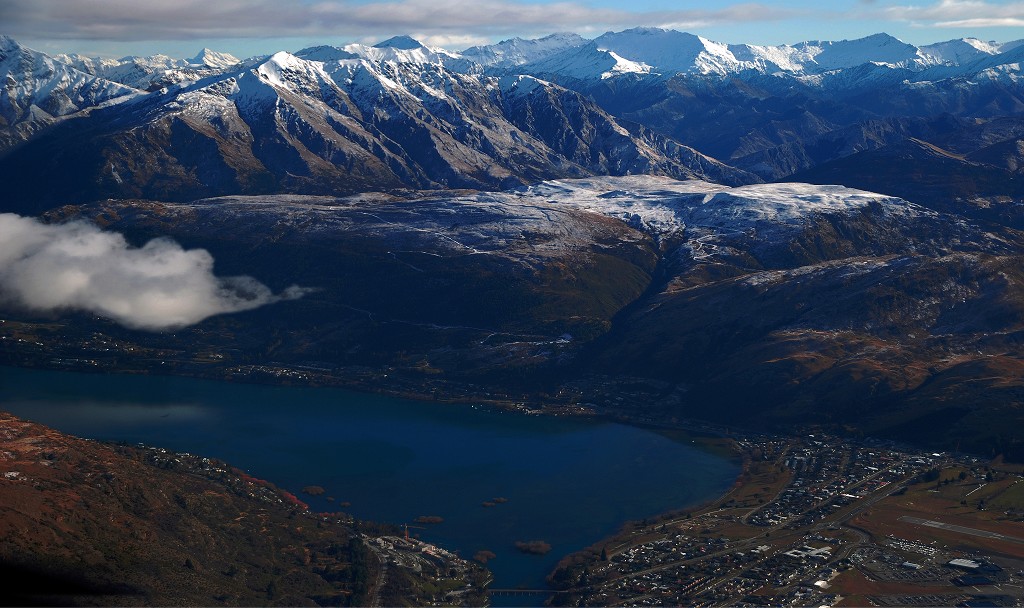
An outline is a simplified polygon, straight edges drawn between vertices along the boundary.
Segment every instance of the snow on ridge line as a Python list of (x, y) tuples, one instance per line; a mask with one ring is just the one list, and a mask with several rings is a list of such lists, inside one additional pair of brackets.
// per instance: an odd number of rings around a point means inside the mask
[(600, 177), (546, 181), (509, 193), (522, 198), (539, 198), (550, 204), (565, 205), (626, 221), (633, 227), (656, 233), (674, 232), (689, 227), (701, 227), (725, 230), (744, 230), (757, 226), (798, 227), (810, 216), (820, 214), (854, 213), (873, 205), (882, 205), (885, 214), (928, 214), (926, 210), (897, 197), (835, 185), (817, 185), (792, 182), (731, 187), (698, 180), (681, 181), (659, 176), (627, 176), (623, 177)]
[(615, 61), (615, 65), (608, 71), (601, 74), (601, 79), (606, 79), (618, 74), (631, 73), (646, 74), (652, 72), (652, 67), (642, 62), (635, 62), (624, 58), (611, 51), (604, 51)]
[(562, 32), (548, 35), (542, 38), (534, 39), (512, 38), (495, 44), (470, 47), (461, 53), (462, 57), (479, 65), (487, 67), (508, 67), (517, 66), (529, 63), (568, 49), (585, 45), (588, 41), (577, 34)]
[(532, 76), (524, 75), (517, 75), (513, 76), (505, 76), (497, 80), (501, 91), (507, 94), (516, 94), (522, 96), (528, 95), (538, 88), (542, 89), (552, 85), (551, 83)]
[[(511, 190), (496, 192), (480, 192), (451, 196), (430, 192), (423, 192), (424, 200), (441, 200), (454, 204), (489, 204), (562, 206), (607, 216), (660, 232), (669, 232), (688, 227), (727, 228), (745, 229), (756, 225), (799, 226), (808, 217), (819, 214), (854, 213), (878, 204), (886, 214), (934, 215), (934, 213), (897, 197), (836, 185), (820, 185), (792, 182), (731, 187), (700, 180), (678, 180), (663, 176), (634, 175), (630, 176), (601, 176), (573, 179), (550, 180)], [(234, 202), (247, 205), (261, 202), (279, 204), (283, 201), (294, 204), (315, 199), (318, 203), (375, 200), (385, 195), (371, 192), (339, 198), (300, 195), (250, 196), (239, 195), (194, 201), (193, 204)]]

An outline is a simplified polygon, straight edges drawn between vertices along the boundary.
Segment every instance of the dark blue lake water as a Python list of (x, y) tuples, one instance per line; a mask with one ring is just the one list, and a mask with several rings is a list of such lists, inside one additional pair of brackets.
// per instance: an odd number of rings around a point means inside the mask
[[(502, 413), (468, 406), (419, 402), (334, 389), (259, 386), (170, 377), (84, 374), (0, 367), (0, 409), (82, 437), (142, 443), (219, 458), (295, 493), (317, 510), (338, 511), (340, 502), (351, 502), (345, 510), (360, 518), (411, 524), (418, 515), (438, 515), (445, 522), (412, 532), (468, 557), (485, 548), (498, 555), (488, 564), (495, 575), (494, 587), (539, 587), (560, 557), (589, 545), (616, 531), (625, 522), (701, 503), (726, 491), (738, 473), (737, 463), (699, 449), (686, 440), (674, 440), (648, 430), (605, 422)], [(547, 556), (527, 555), (515, 550), (515, 541), (544, 540), (554, 548)], [(319, 499), (301, 494), (302, 487), (320, 485), (327, 493)], [(480, 503), (501, 496), (509, 501), (487, 508)]]

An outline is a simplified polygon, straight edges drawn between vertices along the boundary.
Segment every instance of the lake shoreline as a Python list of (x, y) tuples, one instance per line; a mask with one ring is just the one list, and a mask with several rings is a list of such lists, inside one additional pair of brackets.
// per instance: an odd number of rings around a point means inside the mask
[(743, 490), (745, 485), (752, 482), (749, 473), (752, 460), (749, 453), (743, 450), (734, 440), (708, 435), (694, 435), (696, 442), (704, 443), (703, 448), (716, 451), (728, 450), (734, 460), (740, 464), (740, 470), (732, 486), (720, 495), (689, 507), (674, 508), (646, 518), (641, 521), (633, 520), (625, 522), (615, 533), (605, 537), (579, 551), (563, 556), (548, 578), (548, 584), (554, 592), (559, 588), (551, 584), (553, 578), (559, 571), (569, 567), (576, 561), (585, 561), (607, 552), (608, 546), (623, 545), (638, 540), (633, 536), (659, 524), (702, 516), (711, 512), (720, 504), (734, 494)]
[[(504, 487), (508, 481), (504, 473), (491, 481), (489, 473), (483, 477), (496, 487), (480, 491), (476, 501), (469, 496), (452, 512), (449, 507), (430, 506), (430, 497), (421, 493), (417, 500), (426, 500), (411, 514), (381, 513), (363, 496), (353, 502), (352, 514), (360, 518), (402, 525), (425, 513), (435, 513), (444, 517), (445, 523), (428, 535), (430, 542), (458, 549), (472, 556), (477, 549), (496, 549), (502, 567), (517, 560), (531, 560), (534, 569), (550, 562), (535, 578), (498, 577), (498, 587), (515, 586), (526, 580), (531, 588), (541, 584), (558, 559), (607, 536), (628, 521), (685, 508), (687, 504), (699, 504), (720, 497), (722, 488), (734, 483), (738, 467), (735, 458), (723, 458), (721, 450), (712, 449), (717, 440), (709, 437), (699, 438), (691, 433), (684, 438), (670, 431), (653, 429), (646, 425), (627, 424), (604, 416), (559, 416), (536, 410), (525, 413), (514, 407), (501, 407), (495, 403), (468, 402), (469, 408), (450, 408), (451, 401), (417, 399), (386, 415), (407, 426), (418, 426), (422, 411), (428, 428), (453, 421), (468, 428), (483, 425), (528, 438), (520, 450), (497, 447), (480, 452), (464, 452), (463, 462), (474, 466), (491, 461), (496, 451), (513, 453), (515, 458), (544, 461), (535, 463), (541, 470), (549, 468), (555, 457), (560, 463), (563, 458), (582, 459), (588, 472), (588, 479), (620, 465), (643, 453), (648, 464), (626, 465), (627, 477), (616, 481), (623, 471), (609, 475), (608, 479), (581, 481), (591, 487), (581, 495), (586, 506), (586, 523), (577, 522), (577, 507), (572, 499), (550, 497), (557, 502), (548, 505), (547, 493), (565, 485), (565, 481), (557, 481), (529, 478), (529, 486)], [(127, 382), (108, 381), (108, 374), (79, 374), (62, 370), (7, 367), (6, 395), (9, 404), (17, 403), (21, 410), (12, 413), (55, 426), (73, 435), (98, 438), (95, 431), (83, 433), (46, 420), (33, 401), (39, 393), (42, 405), (49, 398), (66, 399), (72, 406), (81, 400), (84, 405), (109, 409), (96, 411), (63, 405), (64, 412), (76, 412), (72, 424), (87, 424), (92, 429), (101, 428), (101, 424), (88, 419), (95, 415), (106, 416), (128, 429), (134, 422), (119, 422), (123, 416), (133, 419), (144, 418), (151, 434), (144, 438), (129, 437), (127, 441), (211, 456), (248, 470), (255, 477), (270, 479), (279, 486), (296, 494), (311, 484), (323, 486), (340, 501), (346, 501), (359, 492), (381, 492), (377, 473), (359, 473), (366, 476), (351, 479), (339, 468), (335, 473), (337, 458), (316, 457), (323, 471), (311, 469), (296, 471), (294, 464), (265, 456), (238, 460), (230, 450), (251, 449), (235, 446), (225, 448), (203, 437), (212, 427), (234, 419), (240, 410), (245, 412), (244, 424), (267, 425), (267, 411), (280, 419), (308, 425), (309, 415), (326, 416), (335, 422), (325, 423), (333, 429), (337, 420), (351, 414), (366, 416), (345, 403), (344, 393), (320, 392), (320, 387), (288, 386), (284, 383), (222, 382), (222, 378), (198, 378), (175, 374), (112, 374), (109, 378), (124, 377)], [(552, 541), (553, 551), (544, 559), (527, 555), (517, 557), (510, 555), (512, 543), (500, 540), (491, 533), (482, 537), (479, 543), (465, 538), (481, 523), (475, 521), (482, 517), (493, 523), (515, 516), (515, 509), (531, 508), (524, 530), (503, 532), (503, 539), (527, 541), (538, 538)], [(244, 405), (211, 410), (215, 415), (197, 421), (209, 428), (199, 428), (194, 438), (191, 431), (175, 430), (173, 425), (183, 423), (189, 412), (179, 408), (204, 408), (202, 400), (244, 400)], [(561, 521), (569, 517), (577, 528), (570, 541), (561, 538), (532, 517), (539, 517), (545, 520)], [(280, 425), (270, 424), (276, 431), (278, 446), (264, 444), (267, 453), (281, 453), (284, 442), (298, 438), (305, 444), (305, 435), (295, 433)], [(350, 390), (347, 392), (368, 404), (376, 404), (388, 411), (391, 396)], [(506, 494), (506, 489), (512, 500), (493, 509), (481, 509), (479, 500)], [(331, 511), (335, 502), (327, 503), (327, 496), (302, 498), (311, 503), (311, 510), (318, 512)], [(303, 403), (307, 398), (312, 400), (311, 410), (291, 413), (295, 406), (281, 410), (280, 403)], [(563, 443), (565, 433), (578, 437), (571, 448), (579, 454), (573, 457), (557, 446)], [(633, 437), (625, 453), (625, 443), (606, 454), (609, 447), (606, 441), (616, 437)], [(564, 429), (553, 435), (521, 435), (533, 428)], [(384, 446), (374, 448), (374, 453), (406, 457)], [(677, 446), (657, 457), (659, 448), (647, 447), (654, 444)], [(135, 403), (130, 396), (120, 405), (120, 393), (143, 394)], [(355, 491), (359, 478), (369, 481), (372, 487)], [(246, 400), (259, 395), (266, 403), (251, 404)], [(46, 397), (52, 393), (50, 384), (61, 387), (55, 397)], [(674, 490), (665, 494), (662, 483), (670, 483)], [(113, 398), (116, 411), (102, 404)], [(259, 387), (269, 385), (275, 390), (264, 394)], [(542, 445), (546, 451), (557, 450), (546, 455), (536, 452)], [(450, 442), (457, 451), (466, 449), (457, 442)], [(462, 480), (462, 474), (452, 474), (448, 478)], [(473, 457), (474, 453), (484, 456), (483, 461)], [(601, 446), (599, 453), (592, 453), (595, 446)], [(571, 474), (566, 480), (575, 480), (576, 474)], [(183, 385), (187, 389), (181, 392), (176, 388)], [(156, 395), (154, 401), (149, 401), (149, 394)], [(461, 540), (453, 544), (452, 539), (460, 536)], [(209, 385), (195, 384), (217, 380)], [(386, 422), (385, 426), (391, 427), (396, 422)], [(617, 491), (609, 494), (609, 488)]]
[(367, 382), (365, 373), (347, 376), (301, 367), (278, 365), (251, 365), (247, 373), (229, 373), (223, 368), (203, 365), (155, 370), (148, 368), (131, 369), (120, 367), (74, 363), (58, 365), (48, 362), (30, 362), (13, 363), (0, 359), (0, 367), (77, 373), (190, 378), (247, 385), (283, 387), (330, 388), (348, 390), (369, 395), (376, 395), (429, 403), (485, 407), (497, 412), (575, 418), (624, 424), (657, 432), (680, 432), (717, 437), (727, 437), (734, 434), (757, 435), (761, 433), (734, 425), (727, 427), (706, 420), (694, 419), (653, 420), (631, 416), (621, 411), (600, 411), (595, 404), (579, 405), (537, 395), (495, 395), (496, 391), (468, 392), (465, 385), (444, 380), (441, 385), (449, 390), (418, 390), (399, 378), (390, 386), (383, 382)]

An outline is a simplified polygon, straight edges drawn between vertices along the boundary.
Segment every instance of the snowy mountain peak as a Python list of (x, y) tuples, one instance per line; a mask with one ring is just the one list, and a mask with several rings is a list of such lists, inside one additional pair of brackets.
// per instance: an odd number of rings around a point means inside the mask
[(407, 35), (399, 35), (376, 44), (372, 47), (381, 49), (390, 48), (404, 50), (411, 50), (424, 48), (424, 45), (415, 39)]
[(971, 38), (967, 38), (961, 39), (961, 41), (981, 51), (992, 54), (1000, 52), (1000, 45), (992, 41), (986, 42), (973, 37)]
[(696, 38), (696, 35), (655, 27), (645, 27), (641, 26), (627, 29), (620, 32), (607, 32), (602, 36), (619, 36), (623, 37), (648, 36), (680, 35), (683, 37)]
[(126, 56), (119, 59), (108, 59), (97, 57), (87, 57), (75, 54), (57, 55), (53, 59), (80, 71), (131, 87), (139, 90), (156, 91), (172, 85), (192, 82), (211, 75), (220, 74), (237, 66), (242, 66), (242, 62), (232, 55), (203, 48), (195, 57), (188, 59), (175, 58), (162, 54), (147, 56)]
[(120, 59), (118, 63), (125, 64), (132, 63), (146, 66), (170, 68), (181, 67), (189, 63), (184, 60), (176, 59), (164, 54), (156, 54), (149, 56), (125, 56)]
[(999, 45), (989, 42), (984, 42), (975, 38), (964, 38), (942, 42), (921, 47), (921, 51), (931, 57), (935, 58), (936, 62), (957, 65), (964, 64), (986, 56), (994, 55), (999, 53)]
[(535, 62), (568, 49), (577, 48), (585, 45), (588, 41), (576, 34), (570, 33), (556, 33), (538, 39), (528, 40), (519, 37), (501, 41), (497, 44), (471, 47), (462, 52), (462, 57), (479, 65), (509, 68)]
[(359, 55), (338, 47), (327, 45), (320, 45), (303, 49), (295, 53), (296, 56), (309, 61), (316, 61), (323, 62), (347, 60), (359, 58)]
[(607, 32), (593, 41), (601, 48), (616, 46), (620, 48), (632, 47), (638, 49), (644, 49), (648, 52), (664, 51), (666, 47), (674, 47), (677, 52), (695, 52), (704, 48), (703, 38), (689, 33), (650, 27), (638, 27), (618, 32)]
[(880, 33), (858, 39), (835, 41), (812, 41), (800, 43), (793, 47), (799, 54), (808, 71), (826, 71), (854, 67), (870, 63), (900, 66), (928, 65), (933, 62), (915, 46), (903, 42), (888, 34)]
[(275, 53), (268, 59), (266, 63), (273, 63), (281, 66), (290, 67), (295, 65), (302, 60), (286, 51), (280, 51)]
[(854, 42), (870, 43), (879, 46), (910, 46), (905, 43), (896, 37), (884, 32), (880, 32), (878, 33), (872, 34), (859, 39), (854, 39)]
[(726, 46), (689, 33), (653, 28), (635, 28), (617, 33), (607, 33), (593, 40), (598, 49), (608, 51), (621, 58), (648, 66), (654, 71), (669, 76), (677, 73), (720, 74), (736, 71), (739, 63)]
[[(604, 79), (623, 73), (649, 73), (668, 78), (676, 75), (723, 76), (749, 71), (764, 73), (817, 74), (871, 64), (882, 67), (922, 69), (940, 62), (914, 46), (907, 44), (888, 34), (877, 34), (856, 40), (804, 42), (793, 46), (726, 45), (689, 33), (650, 27), (641, 27), (618, 32), (608, 32), (587, 44), (547, 55), (538, 60), (516, 64), (504, 63), (505, 68), (522, 66), (529, 73), (540, 75), (559, 74), (577, 79)], [(483, 52), (473, 49), (462, 56), (478, 61)], [(518, 41), (505, 43), (510, 47)]]
[(574, 79), (604, 79), (624, 73), (646, 73), (668, 78), (678, 74), (697, 76), (724, 76), (748, 71), (766, 74), (786, 74), (808, 77), (854, 68), (861, 69), (852, 79), (887, 77), (883, 72), (897, 69), (921, 72), (935, 65), (964, 64), (1001, 52), (1005, 53), (1016, 44), (999, 45), (970, 38), (918, 48), (884, 32), (852, 40), (803, 42), (793, 45), (763, 46), (744, 44), (727, 45), (689, 33), (653, 27), (638, 27), (618, 32), (608, 32), (589, 42), (575, 35), (555, 35), (536, 40), (510, 39), (494, 45), (469, 48), (461, 54), (462, 58), (479, 66), (502, 73), (520, 72), (547, 77), (562, 76)]
[[(577, 45), (585, 43), (586, 39), (575, 33), (571, 32), (558, 32), (536, 39), (530, 41), (533, 42), (551, 44), (568, 44)], [(515, 40), (523, 40), (518, 38)]]
[(0, 35), (0, 51), (9, 51), (15, 49), (20, 48), (20, 45), (12, 38), (6, 35)]
[(314, 67), (320, 65), (308, 62), (285, 51), (281, 51), (276, 53), (258, 67), (256, 71), (262, 79), (275, 86), (287, 89), (294, 89), (305, 81), (318, 82), (320, 78)]
[[(136, 90), (85, 72), (45, 54), (23, 46), (10, 37), (0, 35), (0, 81), (7, 83), (0, 91), (0, 125), (14, 132), (30, 134), (62, 117), (73, 115), (81, 110), (126, 99), (137, 94)], [(15, 142), (0, 128), (0, 153)]]
[(499, 88), (506, 94), (512, 94), (521, 96), (531, 94), (535, 89), (551, 86), (548, 82), (530, 76), (520, 75), (506, 76), (499, 79)]
[(300, 51), (299, 54), (311, 60), (326, 61), (333, 61), (349, 59), (360, 59), (371, 62), (380, 63), (385, 62), (420, 65), (426, 64), (441, 65), (460, 71), (465, 71), (471, 69), (472, 63), (462, 59), (460, 55), (440, 48), (427, 47), (409, 36), (398, 36), (372, 46), (355, 43), (349, 44), (340, 49), (332, 49), (332, 47), (317, 47)]
[(997, 46), (1000, 53), (1005, 53), (1017, 48), (1024, 46), (1024, 39), (1007, 42)]
[(189, 64), (204, 66), (219, 69), (225, 69), (241, 63), (239, 59), (230, 54), (214, 51), (208, 48), (204, 48), (193, 58), (189, 60)]

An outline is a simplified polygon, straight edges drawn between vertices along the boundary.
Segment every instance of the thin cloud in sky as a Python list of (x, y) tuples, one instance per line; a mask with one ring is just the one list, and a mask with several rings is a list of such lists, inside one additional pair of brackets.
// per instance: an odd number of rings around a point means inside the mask
[(961, 36), (979, 36), (983, 28), (1005, 39), (1016, 39), (1015, 30), (1024, 25), (1024, 0), (843, 0), (833, 3), (816, 3), (812, 0), (737, 0), (736, 4), (688, 1), (685, 8), (665, 9), (649, 0), (611, 5), (604, 0), (69, 0), (0, 0), (0, 33), (59, 52), (140, 54), (134, 49), (142, 47), (151, 52), (169, 52), (161, 43), (199, 41), (214, 46), (237, 40), (236, 53), (260, 54), (269, 50), (256, 42), (274, 40), (280, 45), (308, 45), (339, 38), (372, 43), (397, 34), (410, 34), (429, 45), (456, 49), (514, 36), (539, 36), (566, 30), (588, 36), (640, 26), (654, 26), (701, 33), (724, 40), (774, 44), (827, 36), (855, 38), (883, 31), (904, 39), (919, 38), (928, 30)]
[(935, 27), (946, 28), (977, 28), (1000, 27), (1024, 27), (1024, 17), (1017, 18), (1013, 17), (1005, 17), (1003, 18), (975, 18), (955, 21), (937, 22), (933, 24)]
[(993, 3), (982, 0), (941, 0), (931, 4), (886, 7), (878, 10), (878, 16), (886, 20), (906, 22), (918, 27), (958, 28), (969, 27), (977, 28), (994, 27), (1016, 27), (1024, 25), (1024, 2)]
[(468, 34), (434, 34), (422, 33), (414, 31), (411, 35), (415, 39), (428, 46), (439, 47), (449, 49), (460, 49), (478, 45), (486, 45), (492, 41), (487, 37)]
[(363, 3), (334, 0), (305, 3), (292, 0), (153, 0), (142, 2), (135, 0), (4, 0), (0, 5), (0, 20), (6, 32), (18, 37), (41, 39), (146, 40), (177, 40), (201, 38), (246, 38), (250, 37), (363, 35), (368, 31), (421, 32), (427, 35), (456, 34), (497, 35), (530, 29), (592, 31), (596, 29), (648, 25), (708, 25), (767, 22), (789, 18), (799, 13), (795, 10), (754, 3), (747, 3), (710, 9), (644, 10), (593, 7), (577, 2), (534, 3), (511, 0), (403, 0)]

